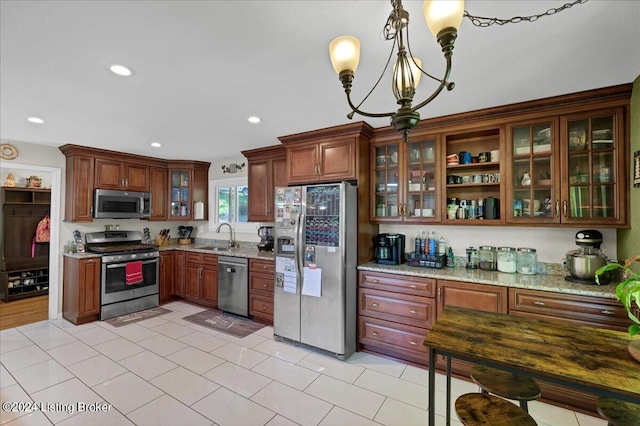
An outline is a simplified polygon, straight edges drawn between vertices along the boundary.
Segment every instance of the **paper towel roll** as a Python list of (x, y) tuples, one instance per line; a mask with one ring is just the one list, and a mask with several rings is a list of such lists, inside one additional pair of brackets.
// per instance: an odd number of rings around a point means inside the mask
[(197, 220), (204, 219), (204, 203), (201, 201), (194, 203), (194, 220)]

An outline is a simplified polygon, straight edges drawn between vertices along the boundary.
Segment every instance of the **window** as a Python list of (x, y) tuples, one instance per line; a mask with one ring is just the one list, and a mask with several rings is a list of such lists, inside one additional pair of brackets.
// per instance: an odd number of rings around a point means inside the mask
[(246, 177), (238, 178), (211, 180), (209, 183), (211, 205), (209, 228), (214, 230), (221, 223), (226, 222), (234, 226), (234, 229), (255, 229), (256, 225), (248, 222), (248, 193), (249, 189)]

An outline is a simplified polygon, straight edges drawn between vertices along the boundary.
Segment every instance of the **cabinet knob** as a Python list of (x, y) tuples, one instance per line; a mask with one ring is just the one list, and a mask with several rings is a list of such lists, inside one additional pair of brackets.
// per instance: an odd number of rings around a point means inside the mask
[(416, 289), (417, 287), (418, 286), (411, 284), (413, 285), (408, 286), (411, 288)]
[(415, 314), (419, 313), (415, 310), (413, 309), (409, 311), (411, 312), (409, 313)]
[(540, 301), (534, 301), (533, 304), (536, 305), (541, 306), (545, 306), (545, 303)]
[(566, 219), (567, 216), (567, 200), (564, 200), (563, 203), (563, 214)]
[(559, 200), (556, 200), (555, 204), (556, 212), (556, 217), (560, 217), (560, 211), (559, 204)]
[(380, 334), (376, 331), (373, 331), (372, 334), (373, 336), (377, 336)]
[(378, 307), (378, 303), (375, 302), (373, 303), (372, 304), (373, 307)]
[(418, 343), (414, 340), (410, 341), (410, 344), (414, 346), (418, 345), (416, 344)]
[(378, 281), (379, 280), (375, 279), (370, 280), (374, 283), (378, 283)]
[(604, 310), (602, 310), (601, 313), (607, 315), (613, 315), (614, 313), (613, 311), (606, 309)]
[(262, 287), (268, 287), (268, 284), (266, 283), (262, 285), (264, 286)]
[(269, 308), (265, 305), (263, 305), (262, 309), (265, 310), (267, 310)]

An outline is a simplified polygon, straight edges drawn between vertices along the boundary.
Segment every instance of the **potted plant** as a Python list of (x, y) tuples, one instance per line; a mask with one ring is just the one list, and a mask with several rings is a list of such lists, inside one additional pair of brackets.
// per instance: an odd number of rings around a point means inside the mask
[[(634, 323), (629, 328), (629, 333), (630, 337), (640, 334), (640, 320), (634, 312), (634, 306), (640, 309), (640, 274), (634, 272), (628, 267), (635, 261), (640, 262), (640, 255), (627, 259), (624, 264), (616, 263), (608, 264), (598, 269), (595, 274), (598, 285), (600, 276), (605, 272), (620, 269), (624, 269), (626, 278), (616, 286), (616, 297), (624, 305), (629, 317)], [(640, 339), (632, 339), (629, 344), (629, 352), (636, 360), (640, 361)]]

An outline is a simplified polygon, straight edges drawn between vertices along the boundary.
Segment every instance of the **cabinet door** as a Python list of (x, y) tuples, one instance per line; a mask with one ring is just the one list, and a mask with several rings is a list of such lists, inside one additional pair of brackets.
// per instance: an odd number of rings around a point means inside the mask
[(149, 172), (150, 180), (150, 187), (152, 207), (150, 220), (167, 220), (167, 205), (168, 207), (167, 198), (167, 169), (162, 167), (151, 167)]
[(125, 175), (124, 173), (125, 181), (125, 189), (132, 191), (136, 191), (145, 192), (149, 191), (149, 167), (145, 165), (136, 164), (130, 163), (124, 163)]
[(120, 161), (116, 161), (99, 158), (95, 160), (95, 187), (101, 189), (110, 189), (121, 190), (125, 188), (124, 181), (124, 176), (123, 163)]
[(440, 204), (438, 188), (440, 179), (436, 159), (438, 155), (438, 145), (436, 137), (426, 137), (424, 138), (417, 138), (407, 144), (403, 159), (405, 172), (401, 173), (402, 179), (402, 189), (405, 196), (401, 208), (401, 212), (405, 221), (418, 222), (426, 222), (440, 220)]
[(65, 221), (78, 222), (91, 222), (93, 209), (94, 170), (95, 162), (94, 158), (81, 156), (68, 156), (66, 163), (66, 170), (67, 176), (66, 180), (65, 215)]
[(318, 167), (317, 152), (317, 148), (316, 144), (310, 144), (299, 146), (287, 147), (288, 181), (289, 184), (306, 183), (317, 181), (319, 172)]
[(355, 140), (351, 138), (343, 140), (319, 143), (318, 147), (319, 167), (320, 180), (325, 181), (346, 180), (357, 179), (356, 170), (356, 163)]
[(208, 306), (217, 306), (217, 278), (218, 280), (217, 268), (203, 267), (201, 275), (201, 293), (202, 303)]
[(173, 252), (161, 252), (160, 256), (159, 296), (161, 301), (169, 299), (173, 294), (173, 276), (174, 272), (173, 257)]
[(185, 298), (194, 301), (198, 302), (201, 297), (201, 280), (202, 268), (198, 265), (190, 264), (186, 264), (185, 283)]
[(372, 206), (371, 220), (380, 221), (396, 221), (400, 220), (400, 212), (399, 207), (403, 200), (401, 195), (400, 180), (400, 171), (399, 158), (401, 158), (401, 146), (399, 142), (372, 146), (370, 162), (376, 166), (371, 168), (373, 176), (372, 180), (373, 184), (372, 190), (374, 194), (375, 202)]
[(168, 219), (191, 220), (191, 208), (192, 203), (191, 184), (193, 175), (191, 170), (181, 170), (169, 169), (170, 199), (170, 208), (168, 214)]
[(96, 259), (85, 259), (80, 261), (79, 266), (80, 273), (79, 277), (78, 300), (79, 306), (78, 317), (100, 313), (100, 261)]
[(269, 193), (273, 192), (273, 187), (270, 180), (270, 160), (262, 160), (258, 161), (249, 161), (248, 170), (249, 202), (248, 221), (266, 221), (273, 220), (273, 214), (269, 215), (270, 211), (274, 208), (270, 205), (272, 198)]
[(174, 291), (175, 295), (181, 297), (185, 297), (185, 279), (186, 281), (185, 272), (185, 253), (177, 250), (174, 254), (174, 275), (173, 279), (174, 287)]
[(563, 117), (561, 122), (562, 173), (562, 223), (582, 223), (591, 225), (606, 224), (626, 224), (627, 202), (627, 166), (625, 158), (626, 147), (624, 137), (623, 114), (621, 109), (612, 109)]
[(510, 161), (507, 171), (507, 200), (505, 208), (507, 221), (513, 223), (560, 223), (560, 204), (558, 146), (558, 119), (545, 119), (530, 123), (513, 124), (507, 127), (507, 157)]

